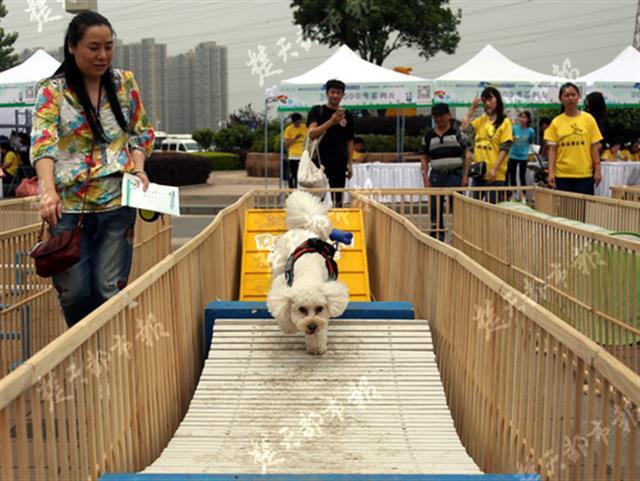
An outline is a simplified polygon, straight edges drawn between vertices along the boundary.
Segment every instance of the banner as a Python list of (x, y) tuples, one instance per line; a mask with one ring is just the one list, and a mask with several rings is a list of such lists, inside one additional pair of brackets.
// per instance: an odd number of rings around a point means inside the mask
[(6, 106), (15, 105), (22, 106), (29, 103), (31, 105), (35, 103), (36, 88), (36, 84), (32, 82), (27, 83), (5, 84), (0, 84), (0, 105)]
[[(356, 108), (377, 108), (398, 106), (411, 107), (430, 106), (432, 102), (432, 86), (430, 81), (390, 84), (363, 83), (355, 85), (348, 85), (340, 106)], [(278, 86), (278, 94), (277, 99), (280, 103), (278, 107), (279, 111), (305, 109), (326, 102), (326, 95), (323, 85), (304, 85), (282, 84)]]
[[(565, 81), (551, 82), (541, 82), (537, 83), (524, 81), (514, 82), (439, 81), (434, 82), (434, 103), (443, 102), (452, 105), (469, 105), (473, 99), (479, 96), (486, 87), (494, 87), (500, 91), (505, 106), (521, 106), (555, 104), (559, 103), (558, 94), (559, 88)], [(578, 87), (584, 92), (585, 83), (577, 83)]]
[(602, 92), (605, 98), (606, 104), (610, 106), (622, 105), (634, 107), (640, 107), (640, 82), (599, 82), (595, 81), (593, 86), (588, 90)]

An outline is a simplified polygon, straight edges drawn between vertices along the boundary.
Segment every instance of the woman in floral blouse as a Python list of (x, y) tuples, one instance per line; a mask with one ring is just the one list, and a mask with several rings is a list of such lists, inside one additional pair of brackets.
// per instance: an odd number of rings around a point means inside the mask
[(135, 210), (121, 205), (121, 185), (123, 173), (127, 172), (137, 176), (147, 190), (149, 181), (144, 170), (145, 159), (152, 151), (154, 134), (141, 102), (139, 89), (132, 73), (113, 69), (111, 65), (114, 53), (113, 30), (108, 20), (96, 12), (85, 12), (74, 17), (67, 29), (64, 47), (64, 61), (54, 76), (40, 83), (34, 113), (31, 144), (31, 160), (38, 174), (41, 196), (40, 217), (49, 224), (51, 235), (75, 228), (82, 212), (81, 261), (53, 278), (67, 323), (72, 326), (126, 285), (131, 265), (133, 229), (135, 221)]

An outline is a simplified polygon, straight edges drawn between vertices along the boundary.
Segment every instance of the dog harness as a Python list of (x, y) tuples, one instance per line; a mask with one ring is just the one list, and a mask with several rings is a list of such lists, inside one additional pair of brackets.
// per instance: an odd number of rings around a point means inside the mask
[(323, 256), (330, 280), (336, 280), (338, 277), (338, 266), (333, 258), (337, 250), (335, 246), (323, 241), (319, 238), (311, 238), (299, 245), (289, 257), (287, 261), (284, 273), (286, 282), (289, 287), (292, 287), (294, 274), (293, 273), (294, 264), (302, 255), (310, 253), (317, 253)]

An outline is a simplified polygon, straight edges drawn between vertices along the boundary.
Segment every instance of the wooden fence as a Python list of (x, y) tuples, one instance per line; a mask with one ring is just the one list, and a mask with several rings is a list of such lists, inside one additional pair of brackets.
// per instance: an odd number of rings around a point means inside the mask
[(637, 343), (640, 339), (640, 242), (590, 232), (533, 215), (483, 203), (455, 193), (455, 207), (453, 245), (508, 283), (548, 309), (575, 328), (605, 348), (634, 371), (640, 372), (640, 355)]
[(635, 202), (640, 202), (640, 185), (620, 185), (618, 186), (613, 186), (609, 189), (611, 190), (612, 198), (617, 199)]
[[(428, 237), (400, 215), (363, 196), (355, 196), (352, 202), (364, 210), (372, 286), (377, 300), (411, 300), (419, 316), (430, 319), (442, 379), (458, 433), (474, 460), (487, 472), (541, 472), (545, 479), (588, 479), (637, 480), (639, 377), (593, 342), (457, 250)], [(244, 216), (246, 209), (261, 205), (281, 205), (282, 192), (252, 193), (222, 211), (203, 232), (130, 284), (127, 288), (0, 381), (0, 471), (3, 480), (44, 479), (97, 479), (103, 472), (137, 472), (151, 463), (166, 445), (184, 415), (197, 384), (203, 359), (202, 330), (204, 306), (213, 299), (237, 299)]]
[(640, 203), (599, 196), (593, 196), (535, 187), (535, 209), (547, 214), (597, 225), (614, 231), (631, 232), (640, 232)]
[[(38, 218), (30, 209), (37, 208), (37, 203), (32, 199), (14, 201), (0, 202), (0, 225), (11, 225), (28, 224), (0, 233), (0, 376), (3, 376), (62, 333), (66, 327), (57, 298), (57, 294), (50, 281), (36, 275), (32, 260), (27, 253), (35, 245), (40, 227), (39, 223), (27, 223)], [(134, 279), (157, 263), (169, 253), (171, 248), (171, 217), (165, 216), (153, 223), (148, 223), (138, 219), (135, 229), (133, 262), (130, 279)], [(6, 208), (5, 204), (9, 204), (12, 209)]]

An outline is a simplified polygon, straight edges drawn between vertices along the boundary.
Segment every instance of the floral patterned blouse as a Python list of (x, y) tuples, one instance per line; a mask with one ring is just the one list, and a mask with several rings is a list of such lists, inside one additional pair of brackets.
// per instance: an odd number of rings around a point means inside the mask
[(63, 76), (43, 80), (38, 87), (32, 127), (30, 156), (33, 166), (42, 158), (52, 158), (55, 162), (54, 174), (56, 187), (61, 199), (63, 213), (81, 212), (84, 194), (86, 189), (86, 211), (106, 211), (121, 207), (121, 191), (122, 173), (134, 171), (134, 163), (130, 153), (137, 148), (149, 156), (153, 147), (154, 133), (141, 102), (139, 89), (132, 72), (114, 69), (113, 73), (117, 96), (125, 119), (128, 123), (129, 133), (123, 132), (112, 111), (103, 88), (99, 109), (100, 120), (107, 139), (106, 143), (95, 142), (92, 156), (90, 156), (93, 135), (79, 100), (67, 85)]

